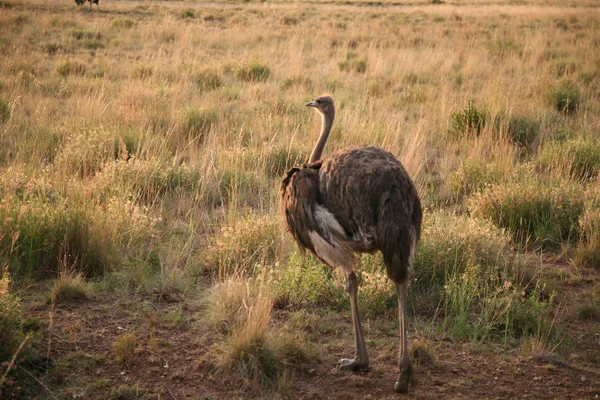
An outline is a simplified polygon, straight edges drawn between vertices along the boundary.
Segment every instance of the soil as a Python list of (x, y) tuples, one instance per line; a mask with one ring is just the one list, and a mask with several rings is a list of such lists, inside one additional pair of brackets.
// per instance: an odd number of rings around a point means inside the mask
[[(397, 350), (397, 323), (393, 318), (364, 321), (372, 368), (365, 372), (342, 372), (336, 369), (337, 358), (351, 356), (353, 351), (350, 312), (328, 312), (321, 315), (306, 337), (317, 355), (296, 368), (294, 376), (287, 376), (287, 382), (279, 382), (278, 389), (262, 389), (257, 385), (217, 372), (211, 351), (214, 340), (198, 319), (202, 310), (189, 299), (166, 300), (151, 296), (98, 293), (90, 299), (52, 306), (42, 299), (26, 298), (27, 317), (42, 320), (42, 328), (37, 340), (41, 356), (52, 367), (18, 367), (27, 373), (23, 382), (9, 381), (8, 393), (15, 397), (45, 398), (118, 399), (142, 398), (157, 399), (282, 398), (305, 399), (395, 399), (399, 398), (434, 399), (598, 399), (600, 395), (600, 323), (579, 318), (576, 311), (579, 294), (594, 288), (597, 279), (593, 277), (563, 288), (556, 323), (564, 333), (564, 339), (556, 353), (523, 352), (522, 346), (511, 348), (496, 342), (480, 344), (456, 342), (449, 338), (427, 339), (427, 351), (433, 358), (421, 356), (414, 360), (415, 378), (406, 396), (392, 392), (398, 371), (395, 359)], [(124, 362), (117, 362), (112, 344), (126, 332), (136, 336), (135, 353)], [(288, 311), (276, 311), (275, 324), (285, 324)], [(413, 348), (421, 335), (411, 326), (409, 344)], [(318, 316), (321, 310), (310, 310)]]

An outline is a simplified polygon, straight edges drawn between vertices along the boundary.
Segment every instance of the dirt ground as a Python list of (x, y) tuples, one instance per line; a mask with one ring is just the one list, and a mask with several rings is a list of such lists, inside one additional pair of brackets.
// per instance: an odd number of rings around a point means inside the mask
[[(297, 369), (295, 375), (277, 389), (265, 391), (251, 384), (241, 385), (235, 377), (218, 374), (208, 351), (213, 343), (197, 319), (201, 310), (191, 301), (168, 301), (148, 296), (133, 295), (125, 297), (110, 293), (97, 293), (92, 299), (53, 307), (42, 299), (29, 299), (27, 317), (42, 320), (41, 336), (38, 340), (43, 354), (51, 359), (52, 368), (31, 373), (26, 392), (34, 398), (128, 399), (133, 398), (166, 399), (277, 398), (310, 399), (386, 399), (399, 398), (432, 399), (594, 399), (600, 398), (600, 331), (598, 323), (577, 318), (572, 304), (582, 286), (566, 287), (557, 321), (569, 345), (561, 347), (564, 353), (529, 353), (508, 349), (497, 343), (479, 344), (454, 342), (449, 338), (428, 341), (432, 360), (415, 364), (416, 377), (408, 395), (395, 394), (392, 389), (399, 369), (394, 361), (398, 343), (394, 319), (366, 320), (365, 327), (371, 360), (371, 370), (354, 374), (336, 370), (336, 362), (339, 357), (351, 355), (353, 350), (350, 313), (329, 313), (322, 316), (327, 329), (315, 329), (309, 337), (319, 356)], [(134, 357), (125, 363), (117, 363), (112, 345), (116, 338), (129, 331), (137, 338)], [(414, 345), (419, 335), (413, 326), (410, 330), (410, 346)], [(24, 392), (20, 382), (11, 382), (14, 393)], [(285, 311), (279, 311), (275, 319), (281, 324), (286, 319)], [(588, 280), (590, 286), (597, 280)]]

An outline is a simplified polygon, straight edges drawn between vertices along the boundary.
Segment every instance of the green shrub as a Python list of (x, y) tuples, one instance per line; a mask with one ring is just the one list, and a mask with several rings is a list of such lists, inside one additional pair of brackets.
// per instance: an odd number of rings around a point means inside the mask
[(305, 163), (308, 159), (309, 155), (305, 152), (294, 148), (284, 147), (279, 147), (268, 150), (264, 159), (264, 167), (266, 175), (270, 177), (281, 177), (287, 170), (293, 166)]
[(363, 59), (358, 58), (358, 55), (352, 51), (348, 51), (346, 55), (346, 60), (338, 62), (338, 66), (340, 71), (361, 73), (365, 73), (367, 68), (367, 60), (363, 58)]
[(551, 326), (549, 314), (552, 299), (542, 300), (541, 291), (536, 282), (525, 282), (523, 263), (519, 255), (512, 251), (510, 237), (502, 230), (487, 221), (464, 216), (447, 215), (435, 213), (425, 216), (423, 230), (414, 266), (415, 275), (410, 290), (410, 300), (416, 312), (443, 316), (442, 328), (454, 337), (478, 341), (494, 336), (517, 337), (549, 332)]
[(499, 182), (501, 177), (498, 165), (493, 163), (486, 162), (485, 160), (474, 158), (470, 158), (461, 164), (458, 169), (451, 174), (448, 180), (448, 186), (454, 195), (459, 199), (470, 196), (471, 194), (482, 190), (486, 187)]
[(239, 65), (235, 71), (235, 76), (239, 79), (248, 82), (256, 82), (265, 81), (270, 77), (271, 71), (269, 67), (265, 65), (258, 63)]
[(194, 81), (200, 89), (204, 91), (208, 91), (216, 89), (223, 86), (223, 81), (221, 76), (216, 72), (210, 69), (206, 69), (197, 73), (192, 77)]
[(131, 333), (124, 333), (115, 339), (115, 340), (112, 344), (113, 351), (117, 362), (120, 363), (124, 363), (129, 362), (133, 360), (135, 356), (136, 344), (137, 340), (135, 334)]
[[(387, 314), (392, 314), (395, 318), (397, 315), (397, 301), (395, 285), (388, 279), (382, 255), (379, 253), (374, 256), (366, 254), (361, 257), (358, 269), (360, 281), (358, 289), (358, 298), (359, 308), (364, 316), (371, 318)], [(338, 285), (343, 289), (343, 282), (340, 281)]]
[(576, 138), (562, 142), (550, 142), (543, 148), (537, 160), (537, 165), (543, 170), (549, 171), (556, 170), (572, 178), (585, 181), (595, 178), (600, 173), (600, 142), (590, 138)]
[(4, 100), (0, 98), (0, 124), (2, 124), (6, 122), (10, 119), (11, 111), (10, 107), (7, 101)]
[(285, 265), (275, 265), (270, 272), (270, 287), (276, 303), (280, 306), (295, 305), (327, 305), (335, 307), (346, 301), (347, 296), (343, 289), (343, 282), (336, 278), (335, 273), (314, 257), (304, 257), (295, 251), (287, 261)]
[(52, 301), (60, 302), (84, 299), (90, 296), (91, 290), (91, 285), (85, 281), (83, 275), (80, 273), (76, 273), (72, 271), (61, 271), (58, 279), (54, 282), (50, 297)]
[(243, 218), (238, 218), (234, 224), (222, 227), (214, 236), (211, 244), (204, 253), (204, 262), (207, 269), (218, 272), (222, 276), (228, 276), (234, 273), (244, 275), (252, 274), (258, 264), (270, 265), (282, 251), (279, 224), (279, 219), (267, 216), (258, 216), (250, 215)]
[(93, 31), (81, 29), (72, 29), (71, 32), (71, 36), (77, 40), (86, 39), (92, 39), (96, 38), (99, 39), (101, 38), (101, 34)]
[(191, 108), (185, 112), (183, 125), (184, 127), (184, 133), (190, 136), (197, 138), (202, 143), (206, 138), (211, 128), (217, 124), (218, 118), (217, 113), (210, 110)]
[(593, 300), (587, 302), (582, 304), (578, 307), (578, 314), (579, 318), (584, 319), (600, 322), (600, 306)]
[(508, 119), (507, 132), (509, 137), (512, 142), (520, 146), (527, 147), (533, 143), (539, 134), (540, 126), (540, 122), (536, 119), (530, 117), (514, 115)]
[(87, 197), (94, 186), (86, 182), (72, 181), (65, 194), (43, 187), (50, 182), (36, 183), (32, 180), (26, 183), (25, 188), (17, 182), (13, 187), (0, 188), (3, 192), (3, 200), (0, 204), (0, 256), (7, 260), (13, 273), (20, 276), (29, 276), (34, 279), (47, 277), (56, 274), (63, 262), (86, 275), (96, 275), (130, 257), (142, 257), (156, 245), (158, 219), (151, 215), (146, 207), (142, 207), (131, 201), (112, 196), (92, 200)]
[(129, 18), (116, 17), (111, 20), (111, 26), (115, 28), (130, 28), (134, 26), (136, 24), (134, 20)]
[(507, 274), (518, 266), (515, 256), (510, 250), (510, 238), (503, 230), (484, 220), (462, 216), (445, 215), (440, 213), (425, 215), (421, 242), (418, 248), (414, 265), (415, 277), (412, 287), (416, 297), (426, 296), (431, 290), (435, 291), (443, 286), (447, 277), (451, 272), (462, 273), (470, 262), (482, 268), (500, 273)]
[(193, 10), (186, 10), (181, 13), (181, 17), (185, 19), (191, 19), (195, 18), (195, 14)]
[(133, 77), (139, 79), (147, 79), (152, 77), (154, 73), (154, 67), (150, 65), (138, 65), (133, 69), (132, 74)]
[(452, 113), (451, 118), (451, 127), (450, 131), (454, 136), (459, 137), (474, 135), (479, 136), (487, 123), (487, 114), (485, 110), (477, 108), (472, 101), (469, 101), (466, 107), (461, 110)]
[(378, 97), (382, 97), (391, 92), (393, 86), (393, 82), (389, 79), (381, 77), (374, 77), (376, 78), (371, 78), (367, 80), (367, 91), (369, 95)]
[(547, 248), (559, 247), (563, 241), (577, 238), (579, 233), (578, 222), (584, 207), (583, 189), (579, 185), (565, 182), (520, 181), (496, 185), (476, 195), (470, 202), (470, 208), (472, 215), (493, 221), (497, 225), (510, 230), (518, 242), (526, 244), (532, 241), (536, 245), (541, 245)]
[(311, 78), (306, 76), (300, 75), (291, 76), (287, 77), (283, 80), (281, 84), (281, 88), (286, 90), (295, 87), (301, 87), (308, 91), (313, 89), (313, 82)]
[(152, 204), (166, 195), (184, 192), (192, 192), (200, 187), (200, 172), (185, 165), (174, 165), (157, 160), (141, 160), (133, 156), (127, 160), (122, 160), (106, 163), (96, 175), (92, 183), (95, 193), (115, 196), (129, 194), (136, 200), (146, 204)]
[(42, 46), (42, 47), (45, 52), (51, 55), (53, 55), (57, 53), (62, 47), (61, 44), (57, 43), (47, 43)]
[(87, 69), (86, 65), (80, 62), (72, 60), (65, 60), (57, 66), (56, 71), (61, 75), (65, 77), (72, 75), (81, 76), (85, 75)]
[(567, 114), (572, 114), (578, 110), (580, 103), (580, 93), (575, 83), (569, 80), (564, 80), (550, 88), (549, 97), (550, 104), (560, 112)]

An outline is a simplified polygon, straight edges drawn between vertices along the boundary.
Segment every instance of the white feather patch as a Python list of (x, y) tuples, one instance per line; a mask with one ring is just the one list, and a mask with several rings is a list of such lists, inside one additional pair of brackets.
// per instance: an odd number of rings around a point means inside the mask
[(352, 272), (356, 263), (356, 260), (353, 252), (347, 247), (342, 245), (335, 239), (332, 240), (333, 245), (328, 242), (315, 231), (310, 231), (309, 236), (317, 255), (327, 263), (330, 267), (340, 267), (348, 274)]
[(314, 216), (322, 228), (333, 236), (342, 240), (346, 240), (347, 236), (343, 228), (336, 219), (334, 215), (326, 208), (320, 205), (316, 205), (314, 213)]

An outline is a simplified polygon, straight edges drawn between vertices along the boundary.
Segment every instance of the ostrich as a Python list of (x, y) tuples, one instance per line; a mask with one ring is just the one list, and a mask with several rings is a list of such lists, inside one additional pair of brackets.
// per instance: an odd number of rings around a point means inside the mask
[(335, 114), (334, 99), (327, 94), (305, 104), (316, 109), (322, 116), (321, 134), (310, 156), (309, 163), (289, 169), (281, 184), (280, 195), (288, 227), (303, 254), (308, 250), (331, 268), (341, 267), (346, 277), (345, 289), (350, 296), (355, 346), (355, 359), (340, 359), (338, 366), (340, 370), (359, 370), (368, 368), (369, 360), (359, 315), (357, 299), (358, 281), (355, 269), (357, 262), (354, 253), (372, 253), (382, 251), (388, 277), (394, 282), (397, 289), (400, 335), (399, 377), (393, 388), (398, 392), (407, 392), (413, 365), (408, 351), (406, 302), (409, 277), (413, 274), (412, 266), (415, 255), (415, 248), (420, 235), (422, 216), (421, 203), (413, 183), (403, 166), (392, 154), (378, 147), (370, 146), (345, 148), (328, 157), (321, 159), (321, 155), (332, 127)]

